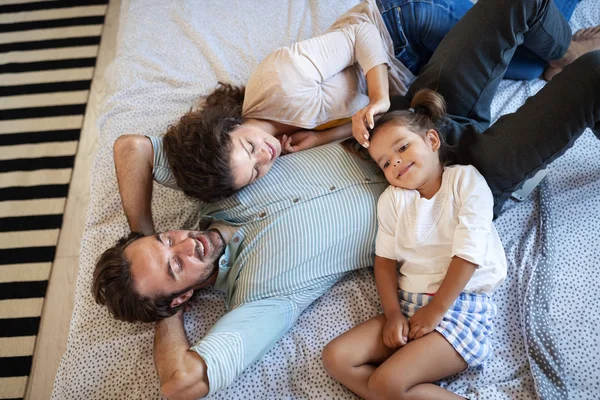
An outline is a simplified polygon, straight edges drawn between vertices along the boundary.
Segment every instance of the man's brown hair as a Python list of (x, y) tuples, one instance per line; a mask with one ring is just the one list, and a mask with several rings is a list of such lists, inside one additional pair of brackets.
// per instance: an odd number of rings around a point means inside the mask
[(177, 293), (157, 296), (153, 298), (143, 297), (136, 291), (133, 279), (131, 275), (131, 262), (125, 256), (124, 251), (133, 242), (143, 237), (141, 233), (131, 232), (130, 234), (119, 239), (116, 245), (106, 250), (97, 261), (93, 276), (93, 286), (92, 290), (96, 303), (107, 306), (113, 317), (120, 320), (130, 322), (153, 322), (174, 315), (185, 303), (175, 307), (170, 307), (172, 300), (181, 294), (187, 292), (189, 288)]
[(169, 127), (164, 137), (164, 146), (167, 157), (178, 186), (188, 196), (207, 202), (214, 202), (230, 196), (238, 190), (234, 185), (234, 177), (230, 163), (233, 146), (230, 132), (243, 122), (242, 117), (242, 106), (245, 88), (219, 83), (217, 89), (207, 97), (204, 105), (200, 110), (187, 112), (178, 123)]

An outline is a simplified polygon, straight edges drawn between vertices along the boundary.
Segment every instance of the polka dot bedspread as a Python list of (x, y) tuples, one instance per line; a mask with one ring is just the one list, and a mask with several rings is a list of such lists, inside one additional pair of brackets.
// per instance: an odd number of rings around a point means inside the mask
[[(353, 1), (324, 2), (292, 0), (288, 2), (257, 1), (246, 7), (230, 7), (217, 2), (175, 2), (123, 0), (116, 57), (107, 71), (108, 88), (99, 124), (101, 146), (94, 165), (91, 198), (81, 250), (75, 304), (67, 346), (54, 385), (52, 399), (147, 399), (162, 398), (152, 356), (153, 324), (128, 324), (113, 320), (105, 309), (95, 304), (90, 291), (94, 260), (128, 230), (121, 207), (112, 160), (112, 144), (119, 135), (127, 133), (159, 134), (220, 81), (243, 84), (256, 64), (275, 48), (322, 32), (338, 16), (357, 2)], [(494, 296), (498, 306), (494, 335), (494, 357), (480, 370), (469, 370), (439, 383), (470, 399), (591, 399), (600, 398), (600, 329), (596, 320), (600, 314), (598, 262), (600, 258), (600, 143), (589, 130), (564, 156), (549, 166), (550, 174), (525, 202), (509, 201), (496, 225), (505, 247), (509, 266), (508, 278)], [(217, 399), (352, 399), (356, 396), (326, 375), (321, 362), (321, 352), (327, 341), (381, 311), (371, 269), (350, 273), (309, 308), (297, 323), (262, 359), (248, 368), (230, 387), (211, 397)], [(198, 223), (197, 206), (180, 193), (155, 185), (152, 207), (157, 230), (193, 226)], [(222, 294), (206, 290), (184, 320), (190, 342), (198, 341), (225, 311)], [(542, 81), (527, 82), (504, 81), (493, 104), (493, 116), (511, 112), (544, 85)], [(573, 29), (600, 24), (600, 4), (595, 0), (583, 0), (570, 21)]]

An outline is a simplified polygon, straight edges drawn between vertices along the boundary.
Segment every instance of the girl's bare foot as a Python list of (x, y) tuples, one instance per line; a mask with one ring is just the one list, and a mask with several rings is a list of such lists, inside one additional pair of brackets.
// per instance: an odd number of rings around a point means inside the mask
[(566, 53), (561, 59), (557, 60), (549, 61), (549, 65), (544, 72), (543, 77), (546, 81), (549, 81), (566, 66), (582, 55), (591, 51), (600, 49), (600, 25), (594, 27), (582, 29), (573, 34), (571, 43)]

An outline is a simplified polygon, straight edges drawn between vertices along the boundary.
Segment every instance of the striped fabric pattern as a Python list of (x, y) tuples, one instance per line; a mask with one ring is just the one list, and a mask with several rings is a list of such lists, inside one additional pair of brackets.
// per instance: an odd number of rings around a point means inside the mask
[(0, 0), (0, 399), (16, 399), (24, 396), (50, 272), (54, 258), (73, 166), (100, 41), (108, 0), (64, 1)]
[[(209, 333), (192, 347), (206, 361), (211, 394), (230, 385), (242, 371), (259, 358), (292, 326), (302, 311), (318, 298), (347, 272), (372, 265), (376, 230), (375, 212), (378, 198), (388, 184), (376, 165), (349, 155), (339, 144), (330, 144), (279, 158), (268, 174), (229, 198), (213, 204), (203, 204), (200, 211), (201, 215), (227, 221), (241, 226), (230, 242), (225, 254), (219, 261), (219, 271), (214, 287), (226, 293), (226, 304), (230, 312), (214, 324)], [(171, 177), (161, 140), (153, 139), (154, 151), (154, 176), (161, 184), (170, 183)]]
[[(493, 353), (491, 338), (493, 328), (493, 320), (497, 312), (497, 308), (490, 295), (482, 293), (460, 293), (457, 299), (449, 309), (436, 329), (439, 333), (443, 335), (458, 353), (463, 357), (469, 368), (476, 368), (482, 365)], [(418, 309), (429, 304), (433, 296), (421, 293), (411, 293), (399, 289), (399, 300), (403, 314), (408, 318), (412, 317)]]

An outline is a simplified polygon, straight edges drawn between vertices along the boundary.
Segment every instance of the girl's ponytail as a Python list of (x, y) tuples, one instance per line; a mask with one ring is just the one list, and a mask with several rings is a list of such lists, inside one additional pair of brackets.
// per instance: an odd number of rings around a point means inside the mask
[[(380, 117), (371, 133), (371, 138), (376, 135), (380, 128), (389, 123), (401, 127), (405, 127), (422, 137), (431, 129), (435, 129), (439, 134), (441, 142), (441, 146), (439, 152), (440, 161), (442, 165), (451, 165), (457, 162), (456, 152), (454, 148), (445, 143), (444, 138), (444, 119), (446, 115), (446, 104), (442, 95), (430, 89), (420, 89), (414, 96), (411, 102), (411, 107), (408, 111), (407, 109), (389, 112)], [(361, 146), (354, 140), (355, 145), (352, 152), (362, 155), (368, 155), (368, 151)]]
[(438, 93), (430, 89), (420, 89), (414, 96), (411, 102), (412, 111), (417, 115), (425, 115), (435, 124), (445, 116), (446, 110), (446, 104), (444, 98)]

